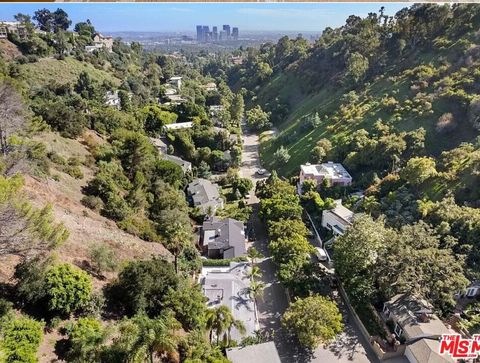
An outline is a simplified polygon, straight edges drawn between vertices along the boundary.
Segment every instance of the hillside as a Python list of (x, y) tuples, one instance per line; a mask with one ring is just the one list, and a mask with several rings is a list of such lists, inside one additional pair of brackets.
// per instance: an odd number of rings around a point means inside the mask
[(114, 86), (118, 86), (120, 84), (120, 80), (113, 75), (112, 73), (102, 69), (97, 69), (90, 63), (79, 61), (71, 57), (68, 57), (63, 60), (58, 60), (51, 58), (43, 58), (38, 60), (38, 62), (24, 64), (19, 67), (27, 83), (32, 86), (43, 86), (51, 84), (56, 84), (60, 85), (74, 83), (82, 72), (86, 72), (94, 79), (100, 82), (107, 81), (111, 82)]
[(0, 54), (7, 60), (11, 60), (17, 58), (21, 56), (21, 52), (18, 50), (17, 46), (6, 39), (0, 39)]

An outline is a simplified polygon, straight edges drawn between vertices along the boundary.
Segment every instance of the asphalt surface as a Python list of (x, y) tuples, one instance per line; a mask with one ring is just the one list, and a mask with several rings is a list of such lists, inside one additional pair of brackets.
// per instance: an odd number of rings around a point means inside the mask
[[(263, 254), (264, 258), (256, 262), (262, 273), (262, 281), (265, 285), (263, 297), (259, 298), (257, 304), (260, 329), (270, 335), (274, 341), (283, 363), (300, 363), (357, 362), (362, 363), (379, 362), (374, 353), (367, 349), (368, 345), (364, 340), (340, 299), (338, 299), (339, 306), (344, 318), (345, 329), (336, 340), (327, 346), (321, 346), (313, 351), (307, 351), (299, 346), (297, 342), (286, 334), (281, 325), (281, 318), (288, 305), (287, 295), (284, 288), (276, 277), (276, 267), (271, 260), (267, 245), (267, 236), (264, 224), (258, 217), (258, 198), (252, 192), (248, 203), (254, 208), (249, 224), (255, 231), (256, 238), (252, 245)], [(264, 178), (255, 173), (261, 167), (258, 148), (259, 144), (258, 135), (245, 132), (243, 136), (243, 145), (242, 164), (240, 170), (240, 175), (251, 179), (255, 182)]]

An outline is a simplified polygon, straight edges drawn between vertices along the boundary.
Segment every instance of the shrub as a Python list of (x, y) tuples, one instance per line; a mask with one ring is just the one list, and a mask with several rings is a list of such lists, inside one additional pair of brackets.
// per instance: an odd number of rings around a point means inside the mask
[(86, 195), (88, 196), (84, 196), (81, 200), (81, 203), (88, 208), (89, 208), (98, 212), (99, 211), (103, 208), (103, 203), (102, 199), (96, 196), (90, 195)]
[(48, 270), (46, 277), (45, 286), (49, 309), (55, 312), (69, 314), (82, 308), (87, 304), (91, 297), (92, 289), (92, 282), (87, 273), (67, 263), (54, 266)]
[(77, 322), (67, 327), (69, 349), (67, 354), (69, 362), (97, 362), (106, 336), (105, 332), (100, 322), (93, 318), (85, 317), (79, 319)]
[(0, 327), (0, 332), (3, 336), (2, 342), (2, 346), (5, 357), (5, 362), (12, 363), (33, 363), (37, 362), (36, 353), (43, 337), (43, 323), (27, 318), (21, 317), (8, 321), (4, 326)]
[(92, 265), (97, 272), (112, 271), (116, 269), (118, 261), (113, 251), (107, 246), (103, 244), (99, 245), (94, 245), (90, 250), (90, 256), (92, 263)]

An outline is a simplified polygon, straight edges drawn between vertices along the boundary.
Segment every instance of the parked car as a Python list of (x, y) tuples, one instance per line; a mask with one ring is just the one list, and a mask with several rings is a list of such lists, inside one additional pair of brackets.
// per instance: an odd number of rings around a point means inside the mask
[(263, 175), (267, 172), (266, 169), (260, 168), (262, 169), (258, 169), (256, 172), (256, 174), (261, 175)]
[(319, 247), (315, 247), (315, 254), (319, 261), (323, 262), (328, 260), (327, 254), (324, 249)]

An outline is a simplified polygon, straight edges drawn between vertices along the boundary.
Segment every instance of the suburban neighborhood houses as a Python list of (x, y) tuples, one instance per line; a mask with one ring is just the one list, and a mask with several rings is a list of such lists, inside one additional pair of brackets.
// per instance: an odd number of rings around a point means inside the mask
[(214, 216), (206, 219), (202, 226), (201, 244), (209, 258), (215, 258), (228, 259), (245, 256), (247, 252), (246, 247), (245, 227), (242, 222), (231, 218), (221, 219)]
[(193, 206), (199, 208), (202, 213), (209, 215), (213, 215), (217, 209), (223, 208), (224, 202), (220, 195), (219, 186), (206, 179), (198, 178), (193, 181), (188, 185), (187, 189), (188, 195), (193, 204)]
[(344, 167), (340, 163), (328, 162), (329, 163), (316, 164), (312, 164), (308, 163), (300, 166), (299, 183), (301, 186), (305, 180), (316, 180), (318, 185), (322, 185), (322, 183), (326, 183), (330, 186), (338, 185), (343, 186), (347, 186), (351, 185), (352, 181), (352, 177)]

